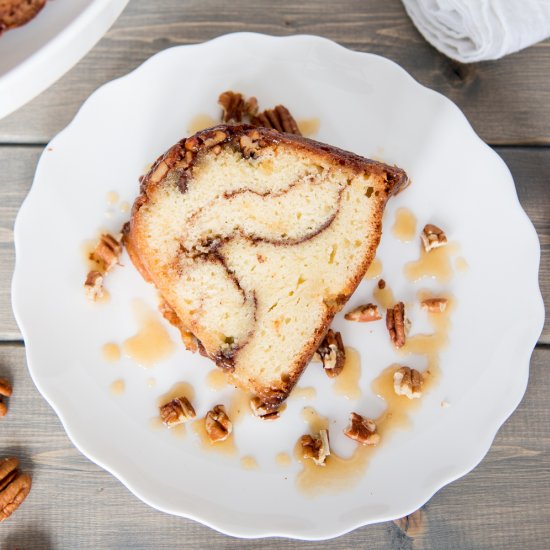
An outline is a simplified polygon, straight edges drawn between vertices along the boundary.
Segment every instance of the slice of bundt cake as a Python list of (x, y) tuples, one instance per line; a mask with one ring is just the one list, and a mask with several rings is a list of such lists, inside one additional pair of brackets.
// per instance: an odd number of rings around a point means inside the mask
[(158, 159), (142, 181), (141, 192), (134, 205), (126, 242), (131, 258), (146, 279), (153, 282), (184, 325), (200, 341), (202, 351), (229, 373), (234, 384), (257, 395), (265, 403), (274, 408), (286, 398), (323, 338), (333, 318), (354, 291), (374, 257), (381, 234), (381, 218), (387, 198), (407, 183), (406, 174), (401, 170), (308, 139), (248, 125), (220, 125), (183, 140)]
[(0, 0), (0, 34), (5, 30), (21, 26), (35, 17), (45, 5), (46, 0)]

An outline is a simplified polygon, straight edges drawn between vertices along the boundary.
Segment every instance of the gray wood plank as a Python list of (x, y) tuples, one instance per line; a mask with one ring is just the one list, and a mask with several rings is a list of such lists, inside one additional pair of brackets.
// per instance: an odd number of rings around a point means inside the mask
[[(21, 335), (13, 317), (10, 303), (10, 285), (14, 261), (13, 236), (13, 225), (18, 208), (29, 190), (37, 162), (41, 151), (40, 147), (0, 147), (0, 165), (4, 167), (0, 174), (0, 250), (0, 340), (13, 340), (20, 339)], [(547, 179), (550, 169), (550, 148), (525, 149), (507, 148), (496, 149), (508, 164), (514, 176), (519, 197), (524, 208), (536, 227), (541, 244), (542, 254), (539, 280), (546, 305), (546, 318), (544, 330), (539, 341), (543, 343), (550, 343), (550, 196)]]
[(34, 173), (42, 147), (5, 147), (0, 147), (0, 165), (2, 169), (0, 173), (0, 340), (16, 340), (22, 337), (13, 316), (11, 305), (10, 291), (15, 259), (13, 230), (16, 215), (23, 200), (31, 186)]
[(445, 94), (458, 104), (483, 138), (493, 144), (550, 144), (550, 89), (547, 78), (550, 71), (550, 40), (496, 62), (488, 62), (466, 66), (459, 65), (437, 52), (418, 33), (407, 16), (399, 0), (347, 0), (343, 3), (320, 0), (298, 3), (291, 0), (242, 2), (227, 2), (223, 0), (164, 0), (153, 2), (146, 0), (132, 0), (118, 21), (93, 50), (72, 70), (47, 91), (25, 107), (0, 122), (0, 143), (45, 143), (71, 120), (83, 101), (101, 84), (127, 73), (152, 55), (170, 46), (201, 42), (229, 32), (250, 31), (279, 35), (305, 33), (322, 35), (353, 49), (383, 55), (399, 63), (420, 82)]
[(550, 360), (550, 347), (536, 348), (532, 359), (530, 383), (525, 397), (517, 410), (500, 430), (487, 456), (473, 472), (439, 491), (421, 510), (419, 522), (401, 526), (391, 522), (365, 527), (332, 541), (306, 543), (282, 539), (253, 540), (243, 541), (223, 536), (195, 522), (157, 512), (139, 501), (113, 477), (89, 461), (72, 446), (54, 413), (34, 387), (25, 365), (24, 349), (21, 345), (0, 344), (0, 376), (10, 377), (15, 387), (8, 416), (0, 420), (0, 456), (16, 455), (22, 459), (22, 467), (33, 474), (33, 488), (27, 500), (0, 529), (0, 547), (7, 549), (55, 550), (64, 548), (95, 549), (100, 548), (137, 549), (182, 547), (197, 549), (217, 548), (254, 549), (260, 546), (266, 550), (304, 548), (318, 549), (339, 548), (399, 549), (430, 548), (439, 550), (513, 548), (545, 549), (548, 541), (547, 529), (550, 519), (550, 437), (547, 427), (550, 422), (550, 410), (547, 406), (550, 384), (546, 371)]

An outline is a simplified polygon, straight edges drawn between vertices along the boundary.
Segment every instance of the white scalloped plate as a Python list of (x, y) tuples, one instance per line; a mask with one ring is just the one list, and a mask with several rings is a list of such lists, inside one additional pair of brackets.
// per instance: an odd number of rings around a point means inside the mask
[(127, 4), (128, 0), (56, 0), (48, 2), (35, 18), (21, 27), (7, 31), (0, 36), (0, 118), (6, 116), (32, 99), (52, 84), (81, 59), (96, 43), (112, 25)]
[[(362, 525), (400, 517), (420, 507), (441, 487), (471, 470), (485, 455), (499, 427), (518, 405), (527, 384), (529, 359), (543, 324), (543, 305), (537, 280), (540, 251), (537, 235), (517, 199), (512, 178), (503, 161), (478, 138), (459, 109), (448, 99), (416, 83), (401, 67), (379, 56), (353, 52), (327, 40), (311, 36), (279, 38), (253, 34), (233, 34), (200, 45), (176, 47), (157, 54), (132, 73), (100, 88), (86, 101), (72, 123), (52, 141), (41, 157), (33, 186), (18, 215), (15, 230), (17, 261), (13, 284), (13, 306), (26, 343), (29, 368), (37, 387), (56, 411), (72, 441), (86, 456), (112, 473), (143, 501), (165, 512), (192, 518), (223, 532), (240, 537), (286, 536), (307, 539), (332, 538)], [(199, 416), (218, 401), (227, 402), (229, 390), (217, 395), (204, 381), (212, 367), (207, 360), (180, 350), (148, 372), (125, 358), (117, 365), (106, 364), (99, 349), (107, 341), (119, 342), (136, 332), (131, 300), (138, 298), (155, 307), (155, 292), (140, 279), (126, 256), (107, 281), (112, 298), (108, 305), (89, 305), (83, 297), (82, 283), (86, 273), (80, 250), (82, 241), (95, 235), (99, 225), (117, 231), (127, 215), (115, 210), (113, 218), (103, 218), (106, 192), (115, 191), (130, 202), (138, 191), (137, 179), (146, 164), (186, 134), (187, 125), (198, 112), (218, 116), (217, 95), (228, 88), (255, 95), (265, 107), (283, 102), (299, 118), (318, 117), (322, 122), (316, 139), (368, 156), (379, 156), (406, 169), (414, 184), (391, 201), (385, 215), (385, 229), (378, 255), (384, 266), (384, 276), (400, 299), (412, 301), (419, 287), (451, 292), (456, 298), (449, 346), (441, 355), (442, 377), (414, 414), (412, 429), (395, 432), (377, 451), (353, 489), (312, 498), (295, 489), (296, 462), (286, 470), (275, 462), (276, 452), (289, 451), (306, 426), (298, 419), (303, 402), (293, 399), (280, 420), (267, 424), (246, 417), (235, 434), (240, 453), (254, 455), (260, 468), (247, 472), (237, 459), (203, 452), (190, 434), (183, 440), (148, 426), (156, 411), (156, 397), (177, 381), (187, 380), (194, 385)], [(370, 381), (395, 358), (382, 322), (372, 327), (346, 322), (339, 315), (334, 323), (348, 344), (361, 351), (363, 396), (357, 403), (334, 395), (329, 379), (317, 368), (308, 369), (300, 385), (317, 387), (317, 398), (310, 404), (335, 420), (334, 445), (343, 454), (351, 452), (353, 443), (339, 434), (351, 409), (377, 416), (384, 406), (370, 391)], [(417, 216), (420, 228), (429, 221), (443, 226), (471, 267), (444, 285), (428, 280), (414, 285), (403, 278), (402, 264), (419, 256), (419, 243), (401, 244), (389, 231), (397, 207), (408, 206)], [(354, 306), (369, 298), (374, 282), (363, 282), (349, 304)], [(126, 380), (124, 395), (111, 396), (108, 385), (116, 378)], [(413, 329), (419, 330), (420, 314), (413, 314)], [(410, 365), (423, 367), (422, 357), (413, 357)], [(146, 384), (151, 376), (158, 381), (153, 389)]]

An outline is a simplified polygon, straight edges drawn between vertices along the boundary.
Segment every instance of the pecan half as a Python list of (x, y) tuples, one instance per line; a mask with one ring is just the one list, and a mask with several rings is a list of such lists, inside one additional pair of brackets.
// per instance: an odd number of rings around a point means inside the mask
[(109, 234), (106, 233), (101, 235), (99, 240), (94, 250), (90, 255), (90, 259), (97, 263), (101, 270), (106, 272), (116, 265), (122, 251), (122, 245), (116, 238)]
[(1, 378), (0, 379), (0, 395), (7, 397), (10, 397), (12, 394), (12, 387), (8, 380)]
[(31, 486), (31, 478), (29, 474), (20, 473), (17, 469), (20, 462), (15, 458), (7, 458), (0, 461), (0, 523), (8, 518), (21, 504), (29, 493)]
[(399, 348), (403, 346), (406, 342), (405, 321), (405, 308), (403, 302), (399, 302), (391, 308), (387, 310), (386, 319), (386, 325), (390, 335), (391, 340), (396, 347)]
[(94, 302), (103, 297), (104, 292), (103, 285), (104, 277), (100, 272), (96, 270), (91, 270), (88, 274), (85, 281), (84, 286), (86, 296), (88, 300)]
[(445, 298), (429, 298), (431, 299), (426, 299), (421, 302), (421, 307), (431, 313), (441, 313), (445, 311), (447, 306), (448, 300)]
[(0, 460), (0, 491), (4, 489), (9, 482), (11, 475), (16, 473), (16, 471), (19, 465), (19, 460), (15, 457), (8, 457)]
[(422, 389), (424, 380), (422, 373), (414, 369), (407, 367), (401, 367), (394, 372), (393, 380), (394, 384), (394, 390), (397, 395), (402, 395), (408, 397), (409, 399), (420, 398), (422, 395)]
[(335, 332), (331, 329), (329, 329), (324, 339), (313, 356), (312, 360), (318, 362), (322, 363), (326, 374), (330, 377), (337, 377), (342, 371), (345, 364), (345, 349), (341, 335), (339, 332)]
[(232, 122), (241, 123), (245, 117), (252, 117), (257, 114), (258, 108), (257, 98), (251, 97), (245, 100), (242, 94), (231, 91), (226, 91), (219, 95), (218, 102), (223, 110), (222, 117), (222, 121), (227, 123)]
[(266, 421), (275, 420), (280, 417), (280, 409), (278, 408), (271, 407), (256, 396), (250, 400), (250, 406), (254, 416)]
[(251, 123), (254, 125), (274, 129), (280, 132), (289, 133), (299, 135), (301, 134), (296, 121), (287, 108), (282, 105), (278, 105), (273, 109), (268, 109), (251, 118)]
[(225, 440), (232, 433), (232, 423), (226, 413), (223, 405), (216, 405), (213, 409), (208, 412), (205, 419), (205, 428), (211, 442), (214, 443)]
[(369, 322), (378, 320), (382, 319), (377, 306), (371, 303), (366, 303), (368, 304), (358, 306), (344, 315), (345, 319), (347, 320), (359, 322)]
[(176, 398), (160, 407), (160, 416), (162, 421), (166, 426), (171, 427), (181, 424), (195, 417), (196, 415), (194, 408), (185, 396)]
[(303, 458), (312, 460), (318, 466), (325, 466), (326, 458), (331, 454), (330, 450), (328, 430), (322, 428), (319, 432), (318, 436), (303, 435), (300, 440), (303, 456)]
[(424, 247), (425, 251), (428, 252), (433, 249), (446, 245), (448, 241), (446, 236), (444, 232), (438, 227), (432, 224), (427, 224), (424, 228), (420, 236)]
[(243, 157), (247, 159), (252, 158), (256, 158), (258, 152), (260, 151), (261, 147), (259, 142), (260, 138), (260, 134), (257, 130), (253, 130), (247, 134), (240, 137), (239, 143)]
[(350, 415), (350, 423), (343, 432), (347, 437), (355, 440), (362, 445), (377, 445), (380, 440), (380, 436), (377, 432), (377, 428), (375, 422), (358, 414), (353, 411)]

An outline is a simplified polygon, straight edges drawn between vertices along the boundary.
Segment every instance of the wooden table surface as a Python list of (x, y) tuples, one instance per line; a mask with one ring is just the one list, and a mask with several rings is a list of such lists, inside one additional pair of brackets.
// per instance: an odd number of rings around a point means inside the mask
[(30, 187), (38, 159), (46, 143), (72, 119), (81, 104), (99, 85), (129, 72), (154, 53), (174, 45), (201, 42), (228, 32), (247, 30), (279, 35), (305, 33), (322, 35), (355, 50), (380, 54), (397, 62), (423, 84), (440, 91), (459, 105), (479, 135), (501, 155), (513, 173), (520, 201), (537, 229), (542, 249), (540, 284), (548, 308), (550, 297), (550, 40), (499, 61), (463, 66), (444, 57), (426, 43), (411, 24), (399, 0), (360, 0), (293, 2), (286, 0), (234, 0), (132, 0), (115, 25), (80, 63), (43, 94), (17, 112), (0, 121), (0, 359), (0, 374), (15, 383), (8, 416), (0, 421), (0, 456), (16, 455), (33, 475), (34, 485), (28, 500), (0, 529), (0, 548), (25, 550), (129, 548), (356, 548), (383, 549), (550, 548), (550, 377), (550, 315), (532, 357), (529, 387), (521, 405), (500, 430), (487, 456), (473, 472), (439, 491), (410, 521), (392, 522), (365, 527), (331, 541), (305, 543), (283, 539), (241, 541), (223, 536), (195, 522), (158, 513), (135, 498), (120, 482), (82, 456), (69, 441), (56, 416), (35, 388), (26, 369), (24, 346), (10, 307), (10, 282), (14, 263), (13, 224), (18, 209)]

